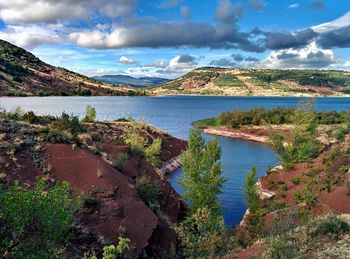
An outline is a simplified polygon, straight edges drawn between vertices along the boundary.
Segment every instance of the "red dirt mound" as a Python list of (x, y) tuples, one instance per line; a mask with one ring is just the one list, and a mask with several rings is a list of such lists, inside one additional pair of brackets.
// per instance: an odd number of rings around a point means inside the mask
[(106, 163), (102, 158), (95, 155), (88, 150), (79, 148), (73, 149), (72, 145), (45, 143), (48, 164), (52, 164), (52, 170), (51, 172), (55, 179), (69, 182), (73, 188), (81, 193), (87, 194), (89, 202), (85, 204), (84, 208), (78, 213), (78, 220), (84, 225), (93, 231), (103, 235), (106, 239), (116, 242), (121, 230), (131, 241), (130, 257), (135, 257), (140, 253), (143, 248), (147, 247), (148, 243), (158, 222), (158, 218), (144, 203), (139, 197), (135, 189), (129, 183), (126, 177)]

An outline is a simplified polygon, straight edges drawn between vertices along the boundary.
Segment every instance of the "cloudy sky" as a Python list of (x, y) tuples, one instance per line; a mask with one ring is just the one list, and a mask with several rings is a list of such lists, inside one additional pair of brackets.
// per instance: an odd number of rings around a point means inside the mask
[(27, 49), (46, 62), (91, 76), (106, 74), (127, 74), (135, 76), (147, 75), (173, 78), (201, 66), (287, 68), (339, 69), (350, 70), (350, 4), (348, 0), (240, 0), (160, 0), (156, 1), (142, 0), (0, 0), (0, 38)]

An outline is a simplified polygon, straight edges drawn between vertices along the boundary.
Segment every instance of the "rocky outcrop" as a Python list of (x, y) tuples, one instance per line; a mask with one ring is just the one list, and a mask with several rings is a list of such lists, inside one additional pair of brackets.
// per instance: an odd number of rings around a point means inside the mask
[(178, 169), (182, 166), (180, 158), (180, 155), (169, 160), (163, 164), (161, 168), (158, 169), (158, 171), (161, 175), (165, 175), (173, 172)]
[[(0, 120), (0, 183), (10, 184), (14, 179), (31, 186), (37, 178), (43, 178), (53, 184), (57, 181), (64, 181), (69, 183), (75, 196), (80, 196), (83, 201), (83, 206), (76, 214), (76, 221), (72, 228), (74, 235), (67, 250), (69, 258), (82, 258), (84, 254), (90, 250), (91, 254), (100, 254), (104, 245), (116, 243), (120, 236), (128, 237), (131, 241), (130, 246), (126, 254), (126, 258), (137, 258), (142, 254), (157, 258), (161, 254), (168, 253), (173, 248), (178, 246), (175, 232), (171, 227), (170, 222), (176, 223), (184, 217), (184, 206), (180, 198), (163, 175), (158, 172), (156, 168), (145, 160), (133, 154), (129, 147), (119, 144), (120, 137), (129, 129), (129, 124), (107, 123), (93, 123), (86, 126), (86, 131), (79, 136), (82, 142), (80, 147), (74, 144), (55, 144), (43, 142), (42, 134), (37, 129), (41, 126), (13, 121)], [(151, 209), (139, 195), (135, 187), (136, 178), (143, 176), (148, 178), (158, 185), (160, 191), (158, 199), (159, 211)], [(178, 156), (185, 147), (185, 141), (179, 140), (146, 126), (144, 131), (148, 138), (162, 137), (162, 158), (168, 158), (172, 156)], [(121, 170), (110, 160), (120, 153), (125, 153), (129, 156)], [(102, 134), (98, 138), (90, 135), (95, 132)], [(165, 151), (168, 146), (169, 150)]]

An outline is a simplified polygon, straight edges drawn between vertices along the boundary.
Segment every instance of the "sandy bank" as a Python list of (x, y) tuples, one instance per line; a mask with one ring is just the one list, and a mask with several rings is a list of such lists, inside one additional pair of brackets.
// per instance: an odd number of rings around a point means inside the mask
[(249, 133), (246, 133), (239, 130), (234, 129), (220, 128), (204, 128), (203, 131), (204, 133), (214, 135), (228, 137), (233, 138), (246, 140), (258, 142), (262, 143), (266, 143), (268, 139), (267, 136), (262, 136)]

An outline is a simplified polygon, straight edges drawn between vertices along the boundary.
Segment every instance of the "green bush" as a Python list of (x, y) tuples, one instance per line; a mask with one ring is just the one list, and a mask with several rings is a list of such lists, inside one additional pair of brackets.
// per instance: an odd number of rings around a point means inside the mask
[(16, 120), (16, 121), (21, 119), (24, 112), (23, 111), (20, 107), (16, 107), (14, 110), (4, 114), (7, 116), (5, 117), (11, 120)]
[(85, 122), (86, 122), (90, 123), (95, 121), (96, 117), (96, 111), (94, 107), (90, 105), (88, 105), (86, 109), (86, 114), (84, 119), (82, 120)]
[(70, 139), (65, 133), (53, 130), (50, 130), (49, 132), (44, 135), (44, 141), (47, 141), (55, 144), (60, 143), (66, 144), (71, 143), (71, 141)]
[(78, 117), (76, 116), (71, 116), (64, 112), (63, 112), (61, 116), (57, 118), (56, 119), (51, 125), (52, 128), (57, 131), (68, 131), (72, 134), (74, 135), (78, 133), (82, 132), (85, 130), (83, 125), (80, 122)]
[(6, 258), (60, 258), (64, 255), (58, 253), (64, 251), (66, 243), (70, 237), (70, 227), (74, 220), (74, 212), (76, 208), (72, 199), (68, 183), (56, 184), (54, 187), (47, 189), (43, 180), (39, 180), (32, 189), (28, 189), (16, 183), (6, 190), (0, 187), (0, 256)]
[(159, 167), (162, 163), (162, 161), (160, 157), (161, 155), (161, 150), (162, 140), (159, 138), (152, 140), (152, 144), (146, 147), (143, 152), (148, 162), (157, 167)]
[(129, 131), (124, 137), (124, 142), (131, 148), (132, 152), (136, 155), (143, 155), (144, 149), (145, 144), (146, 146), (146, 140), (138, 133), (134, 130), (133, 131)]
[(39, 123), (39, 117), (38, 117), (33, 113), (35, 112), (30, 111), (26, 113), (22, 116), (22, 120), (26, 121), (32, 124), (35, 124)]
[(151, 144), (148, 145), (146, 139), (141, 136), (136, 130), (132, 130), (127, 133), (124, 137), (124, 141), (131, 149), (134, 154), (142, 157), (146, 158), (148, 162), (157, 167), (158, 167), (162, 164), (161, 155), (161, 148), (162, 142), (161, 138), (153, 139)]
[(307, 189), (305, 189), (298, 191), (294, 192), (293, 196), (293, 200), (298, 203), (302, 203), (304, 202), (309, 205), (314, 205), (317, 201), (317, 194), (312, 191)]
[(301, 181), (299, 177), (295, 177), (297, 178), (294, 178), (291, 180), (293, 184), (298, 185), (300, 182)]
[(129, 158), (128, 154), (123, 152), (119, 153), (118, 153), (114, 161), (113, 162), (114, 166), (120, 171), (122, 171)]
[[(105, 246), (103, 248), (103, 252), (102, 259), (115, 259), (122, 255), (125, 251), (125, 250), (129, 249), (130, 238), (125, 238), (119, 237), (119, 241), (117, 246), (113, 245)], [(96, 256), (92, 256), (91, 259), (97, 259), (97, 257)]]
[(227, 229), (226, 228), (222, 217), (212, 213), (208, 208), (201, 208), (196, 210), (193, 214), (180, 223), (180, 227), (175, 228), (183, 247), (184, 258), (213, 258), (217, 256), (224, 255), (228, 253), (231, 247), (232, 239)]
[(299, 214), (297, 210), (280, 210), (273, 214), (274, 215), (272, 219), (269, 223), (269, 228), (268, 234), (275, 236), (279, 235), (280, 234), (286, 233), (290, 230), (295, 228), (298, 226), (298, 222)]
[(286, 259), (297, 258), (298, 250), (298, 246), (294, 240), (289, 240), (285, 238), (275, 240), (272, 244), (268, 253), (262, 258), (279, 259)]
[(150, 178), (145, 176), (141, 176), (136, 179), (135, 187), (138, 192), (138, 193), (142, 199), (146, 202), (148, 206), (153, 207), (157, 205), (158, 203), (158, 198), (160, 194), (160, 190), (159, 183), (156, 182), (151, 180)]
[(269, 142), (272, 147), (279, 155), (283, 166), (288, 169), (291, 169), (294, 165), (296, 163), (308, 161), (318, 156), (322, 149), (322, 148), (316, 137), (317, 133), (317, 121), (314, 110), (313, 103), (309, 102), (304, 103), (302, 102), (295, 111), (292, 118), (293, 126), (291, 133), (292, 138), (287, 140), (284, 135), (283, 135), (270, 129)]
[(350, 226), (347, 222), (340, 218), (332, 215), (325, 218), (321, 219), (316, 222), (316, 226), (314, 230), (311, 231), (310, 235), (313, 237), (318, 237), (327, 236), (334, 239), (338, 239), (340, 235), (346, 233), (350, 233)]

